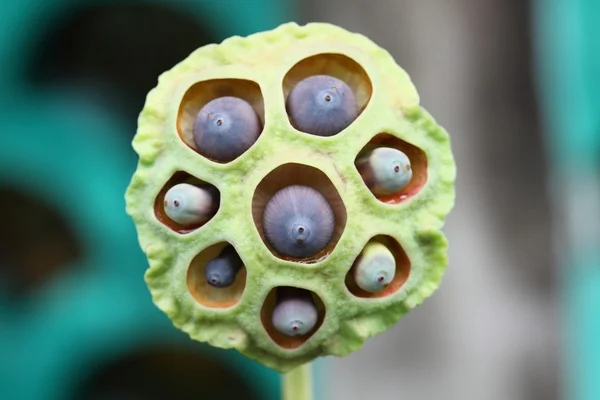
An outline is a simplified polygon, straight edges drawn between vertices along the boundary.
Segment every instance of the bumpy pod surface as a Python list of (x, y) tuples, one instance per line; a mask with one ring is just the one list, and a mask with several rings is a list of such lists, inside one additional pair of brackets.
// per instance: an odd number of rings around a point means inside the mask
[[(134, 218), (141, 246), (150, 261), (145, 277), (156, 305), (169, 316), (175, 325), (193, 338), (221, 348), (233, 348), (282, 373), (322, 355), (342, 356), (359, 349), (366, 338), (391, 328), (406, 313), (436, 291), (447, 265), (447, 242), (440, 229), (454, 202), (455, 167), (448, 135), (419, 104), (419, 97), (408, 75), (397, 65), (390, 54), (365, 37), (328, 24), (314, 23), (302, 27), (292, 23), (244, 38), (233, 37), (220, 44), (202, 47), (159, 78), (158, 86), (150, 92), (138, 122), (138, 130), (132, 145), (141, 158), (126, 195), (128, 213)], [(336, 216), (333, 237), (326, 248), (310, 258), (298, 259), (280, 255), (266, 242), (262, 222), (265, 206), (274, 193), (290, 185), (309, 185), (323, 194)], [(328, 138), (295, 130), (286, 111), (286, 99), (294, 85), (307, 77), (322, 74), (342, 79), (352, 89), (360, 110), (357, 117), (347, 128)], [(195, 149), (193, 137), (194, 117), (207, 102), (222, 96), (236, 96), (252, 104), (262, 122), (262, 131), (254, 144), (231, 162), (208, 159)], [(414, 173), (409, 184), (396, 193), (379, 198), (370, 191), (356, 166), (356, 159), (378, 147), (396, 148), (408, 156)], [(221, 194), (217, 213), (205, 223), (188, 227), (170, 224), (161, 207), (167, 189), (182, 182), (213, 185)], [(280, 334), (271, 323), (278, 287), (296, 287), (311, 292), (318, 314), (317, 324), (307, 335), (290, 337)], [(353, 267), (366, 244), (375, 238), (393, 253), (397, 268), (392, 281), (385, 289), (373, 294), (360, 289), (354, 281)], [(223, 289), (206, 284), (206, 263), (218, 256), (226, 246), (231, 244), (243, 262), (233, 284)]]

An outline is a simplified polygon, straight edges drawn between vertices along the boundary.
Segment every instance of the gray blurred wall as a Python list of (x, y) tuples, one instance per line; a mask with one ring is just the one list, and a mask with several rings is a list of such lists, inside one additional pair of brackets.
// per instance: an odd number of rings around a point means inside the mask
[(343, 359), (329, 357), (320, 363), (326, 390), (317, 399), (361, 400), (365, 399), (524, 400), (550, 400), (562, 398), (558, 298), (554, 255), (551, 246), (551, 218), (547, 192), (543, 134), (536, 107), (528, 1), (516, 0), (311, 0), (303, 4), (304, 20), (330, 22), (366, 35), (393, 54), (397, 61), (411, 76), (420, 92), (422, 103), (450, 133), (458, 166), (457, 203), (444, 228), (450, 242), (450, 264), (441, 288), (429, 300), (408, 315), (393, 329), (368, 340), (361, 350)]

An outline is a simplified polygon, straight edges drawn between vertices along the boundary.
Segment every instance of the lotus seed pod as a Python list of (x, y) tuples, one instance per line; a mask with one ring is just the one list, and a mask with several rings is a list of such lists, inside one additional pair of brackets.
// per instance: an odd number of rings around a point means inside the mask
[(324, 249), (332, 238), (335, 222), (333, 210), (324, 196), (314, 189), (307, 186), (293, 185), (278, 191), (267, 204), (264, 212), (263, 223), (266, 238), (279, 254), (292, 257), (301, 258), (309, 257)]
[(384, 196), (392, 194), (401, 190), (408, 185), (412, 177), (412, 168), (409, 158), (401, 151), (393, 148), (381, 147), (373, 150), (357, 160), (357, 167), (367, 186), (377, 196)]
[(272, 321), (275, 328), (284, 335), (291, 336), (301, 336), (310, 332), (315, 326), (317, 322), (318, 316), (317, 310), (310, 293), (302, 289), (286, 288), (280, 288), (276, 305), (273, 312)]
[(291, 121), (296, 128), (304, 132), (321, 136), (331, 136), (340, 132), (352, 123), (358, 115), (358, 107), (352, 89), (343, 81), (334, 77), (325, 75), (317, 75), (306, 78), (298, 83), (289, 94), (287, 101), (287, 108)]
[(199, 111), (195, 121), (193, 132), (194, 136), (194, 141), (199, 152), (216, 160), (226, 162), (235, 159), (254, 144), (260, 134), (261, 126), (259, 118), (255, 111), (249, 103), (239, 98), (228, 96), (213, 99)]
[(224, 248), (224, 249), (217, 257), (208, 262), (205, 271), (205, 276), (208, 284), (217, 287), (226, 287), (231, 285), (235, 280), (236, 275), (240, 268), (242, 267), (243, 263), (233, 246), (229, 245)]
[[(447, 265), (447, 244), (441, 228), (454, 203), (455, 166), (448, 135), (420, 105), (417, 92), (406, 72), (398, 66), (390, 54), (365, 37), (328, 24), (312, 23), (301, 27), (292, 23), (244, 38), (234, 36), (220, 44), (202, 47), (161, 76), (157, 86), (150, 92), (140, 116), (133, 145), (140, 159), (126, 195), (127, 209), (136, 225), (140, 243), (150, 263), (145, 278), (155, 304), (181, 329), (193, 339), (221, 348), (234, 349), (282, 373), (323, 355), (343, 356), (360, 349), (365, 339), (391, 328), (400, 318), (430, 296), (439, 285)], [(229, 96), (245, 100), (261, 120), (260, 138), (229, 163), (217, 162), (196, 148), (193, 132), (198, 114), (210, 101)], [(349, 88), (356, 105), (356, 115), (340, 133), (325, 137), (300, 131), (295, 109), (314, 111), (311, 98), (291, 93), (306, 78), (324, 75), (340, 80)], [(192, 231), (173, 230), (152, 211), (165, 184), (181, 174), (216, 187), (220, 194), (219, 211), (207, 223)], [(406, 188), (385, 197), (374, 197), (357, 168), (357, 160), (374, 148), (397, 148), (409, 157), (413, 176)], [(385, 289), (372, 293), (357, 287), (353, 266), (371, 241), (382, 242), (397, 262), (394, 277)], [(277, 299), (282, 287), (301, 288), (311, 295), (317, 314), (315, 325), (307, 334), (288, 336), (290, 318), (279, 319), (283, 300)], [(243, 262), (232, 285), (216, 288), (205, 281), (206, 265), (220, 255), (225, 243), (232, 245)], [(327, 120), (327, 128), (336, 124)]]
[(183, 225), (188, 225), (195, 224), (206, 221), (214, 214), (216, 207), (216, 203), (215, 194), (206, 187), (199, 187), (186, 183), (182, 183), (174, 186), (167, 191), (164, 198), (164, 210), (167, 216), (176, 223)]
[(354, 276), (358, 287), (368, 292), (373, 293), (379, 292), (390, 284), (395, 275), (396, 262), (392, 253), (385, 245), (376, 241), (370, 241), (365, 247), (358, 260), (355, 267)]

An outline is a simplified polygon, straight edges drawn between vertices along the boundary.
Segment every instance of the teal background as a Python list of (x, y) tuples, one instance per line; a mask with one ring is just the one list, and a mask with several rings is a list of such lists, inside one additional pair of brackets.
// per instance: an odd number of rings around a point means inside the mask
[[(4, 1), (0, 3), (0, 178), (0, 188), (16, 192), (41, 201), (54, 210), (75, 234), (84, 256), (50, 277), (40, 286), (15, 298), (10, 293), (11, 280), (0, 282), (0, 399), (46, 400), (79, 399), (81, 387), (94, 373), (121, 359), (156, 349), (185, 349), (200, 363), (218, 363), (224, 366), (231, 385), (243, 384), (249, 389), (248, 398), (275, 399), (279, 397), (279, 375), (231, 351), (219, 351), (192, 341), (173, 327), (167, 317), (154, 307), (143, 279), (147, 262), (139, 247), (133, 223), (125, 213), (124, 193), (138, 160), (130, 145), (132, 122), (113, 112), (75, 83), (68, 86), (31, 84), (24, 75), (38, 42), (61, 22), (65, 12), (75, 7), (96, 6), (112, 2), (61, 1)], [(213, 42), (234, 34), (245, 35), (272, 28), (289, 19), (288, 3), (275, 0), (262, 0), (250, 2), (187, 2), (167, 6), (197, 20)], [(195, 384), (207, 387), (205, 398), (220, 398), (210, 385), (224, 378), (209, 375), (196, 377)], [(140, 5), (158, 2), (114, 2)], [(0, 268), (11, 268), (1, 262)]]
[(535, 26), (539, 85), (547, 132), (550, 138), (549, 147), (552, 163), (550, 167), (554, 177), (551, 188), (563, 218), (560, 250), (562, 267), (560, 272), (563, 285), (563, 302), (562, 309), (565, 344), (565, 399), (594, 400), (600, 398), (600, 271), (600, 22), (600, 3), (593, 0), (540, 0), (535, 3)]

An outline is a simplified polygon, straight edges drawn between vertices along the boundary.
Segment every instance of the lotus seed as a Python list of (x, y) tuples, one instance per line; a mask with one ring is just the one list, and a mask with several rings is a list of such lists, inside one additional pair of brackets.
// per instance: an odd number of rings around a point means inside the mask
[(263, 228), (267, 241), (280, 255), (298, 258), (305, 258), (315, 255), (327, 246), (333, 235), (335, 223), (335, 218), (332, 208), (324, 196), (316, 190), (308, 186), (292, 185), (280, 190), (274, 194), (265, 207), (263, 218)]
[(173, 221), (182, 225), (188, 225), (195, 224), (207, 221), (215, 213), (218, 203), (216, 191), (208, 185), (196, 186), (185, 183), (181, 183), (172, 187), (166, 192), (163, 205), (166, 215)]
[(373, 193), (378, 196), (386, 196), (397, 192), (406, 187), (412, 178), (412, 169), (410, 160), (406, 154), (399, 150), (393, 148), (381, 147), (373, 150), (357, 160), (357, 167), (362, 177), (366, 184)]
[(358, 106), (352, 89), (344, 82), (331, 76), (323, 75), (315, 75), (301, 81), (291, 90), (286, 103), (287, 108), (292, 124), (299, 130), (311, 134), (321, 136), (332, 136), (340, 132), (350, 125), (356, 118), (358, 114)]
[(285, 335), (290, 336), (301, 336), (307, 334), (313, 329), (317, 322), (318, 316), (317, 310), (311, 295), (308, 291), (300, 289), (290, 288), (281, 288), (278, 291), (278, 299), (272, 315), (272, 323), (276, 330)]
[(229, 286), (233, 284), (237, 273), (244, 264), (232, 245), (227, 245), (218, 256), (207, 263), (205, 270), (205, 277), (208, 284), (212, 286), (221, 288)]
[(396, 266), (395, 258), (389, 249), (381, 243), (376, 241), (370, 241), (363, 250), (355, 266), (354, 276), (356, 284), (363, 290), (371, 293), (375, 293), (380, 291), (387, 287), (394, 278)]
[(198, 113), (195, 122), (193, 132), (194, 141), (197, 149), (201, 154), (218, 161), (226, 162), (231, 161), (241, 155), (255, 143), (261, 131), (261, 122), (254, 108), (246, 101), (236, 97), (227, 96), (215, 99), (206, 104)]

